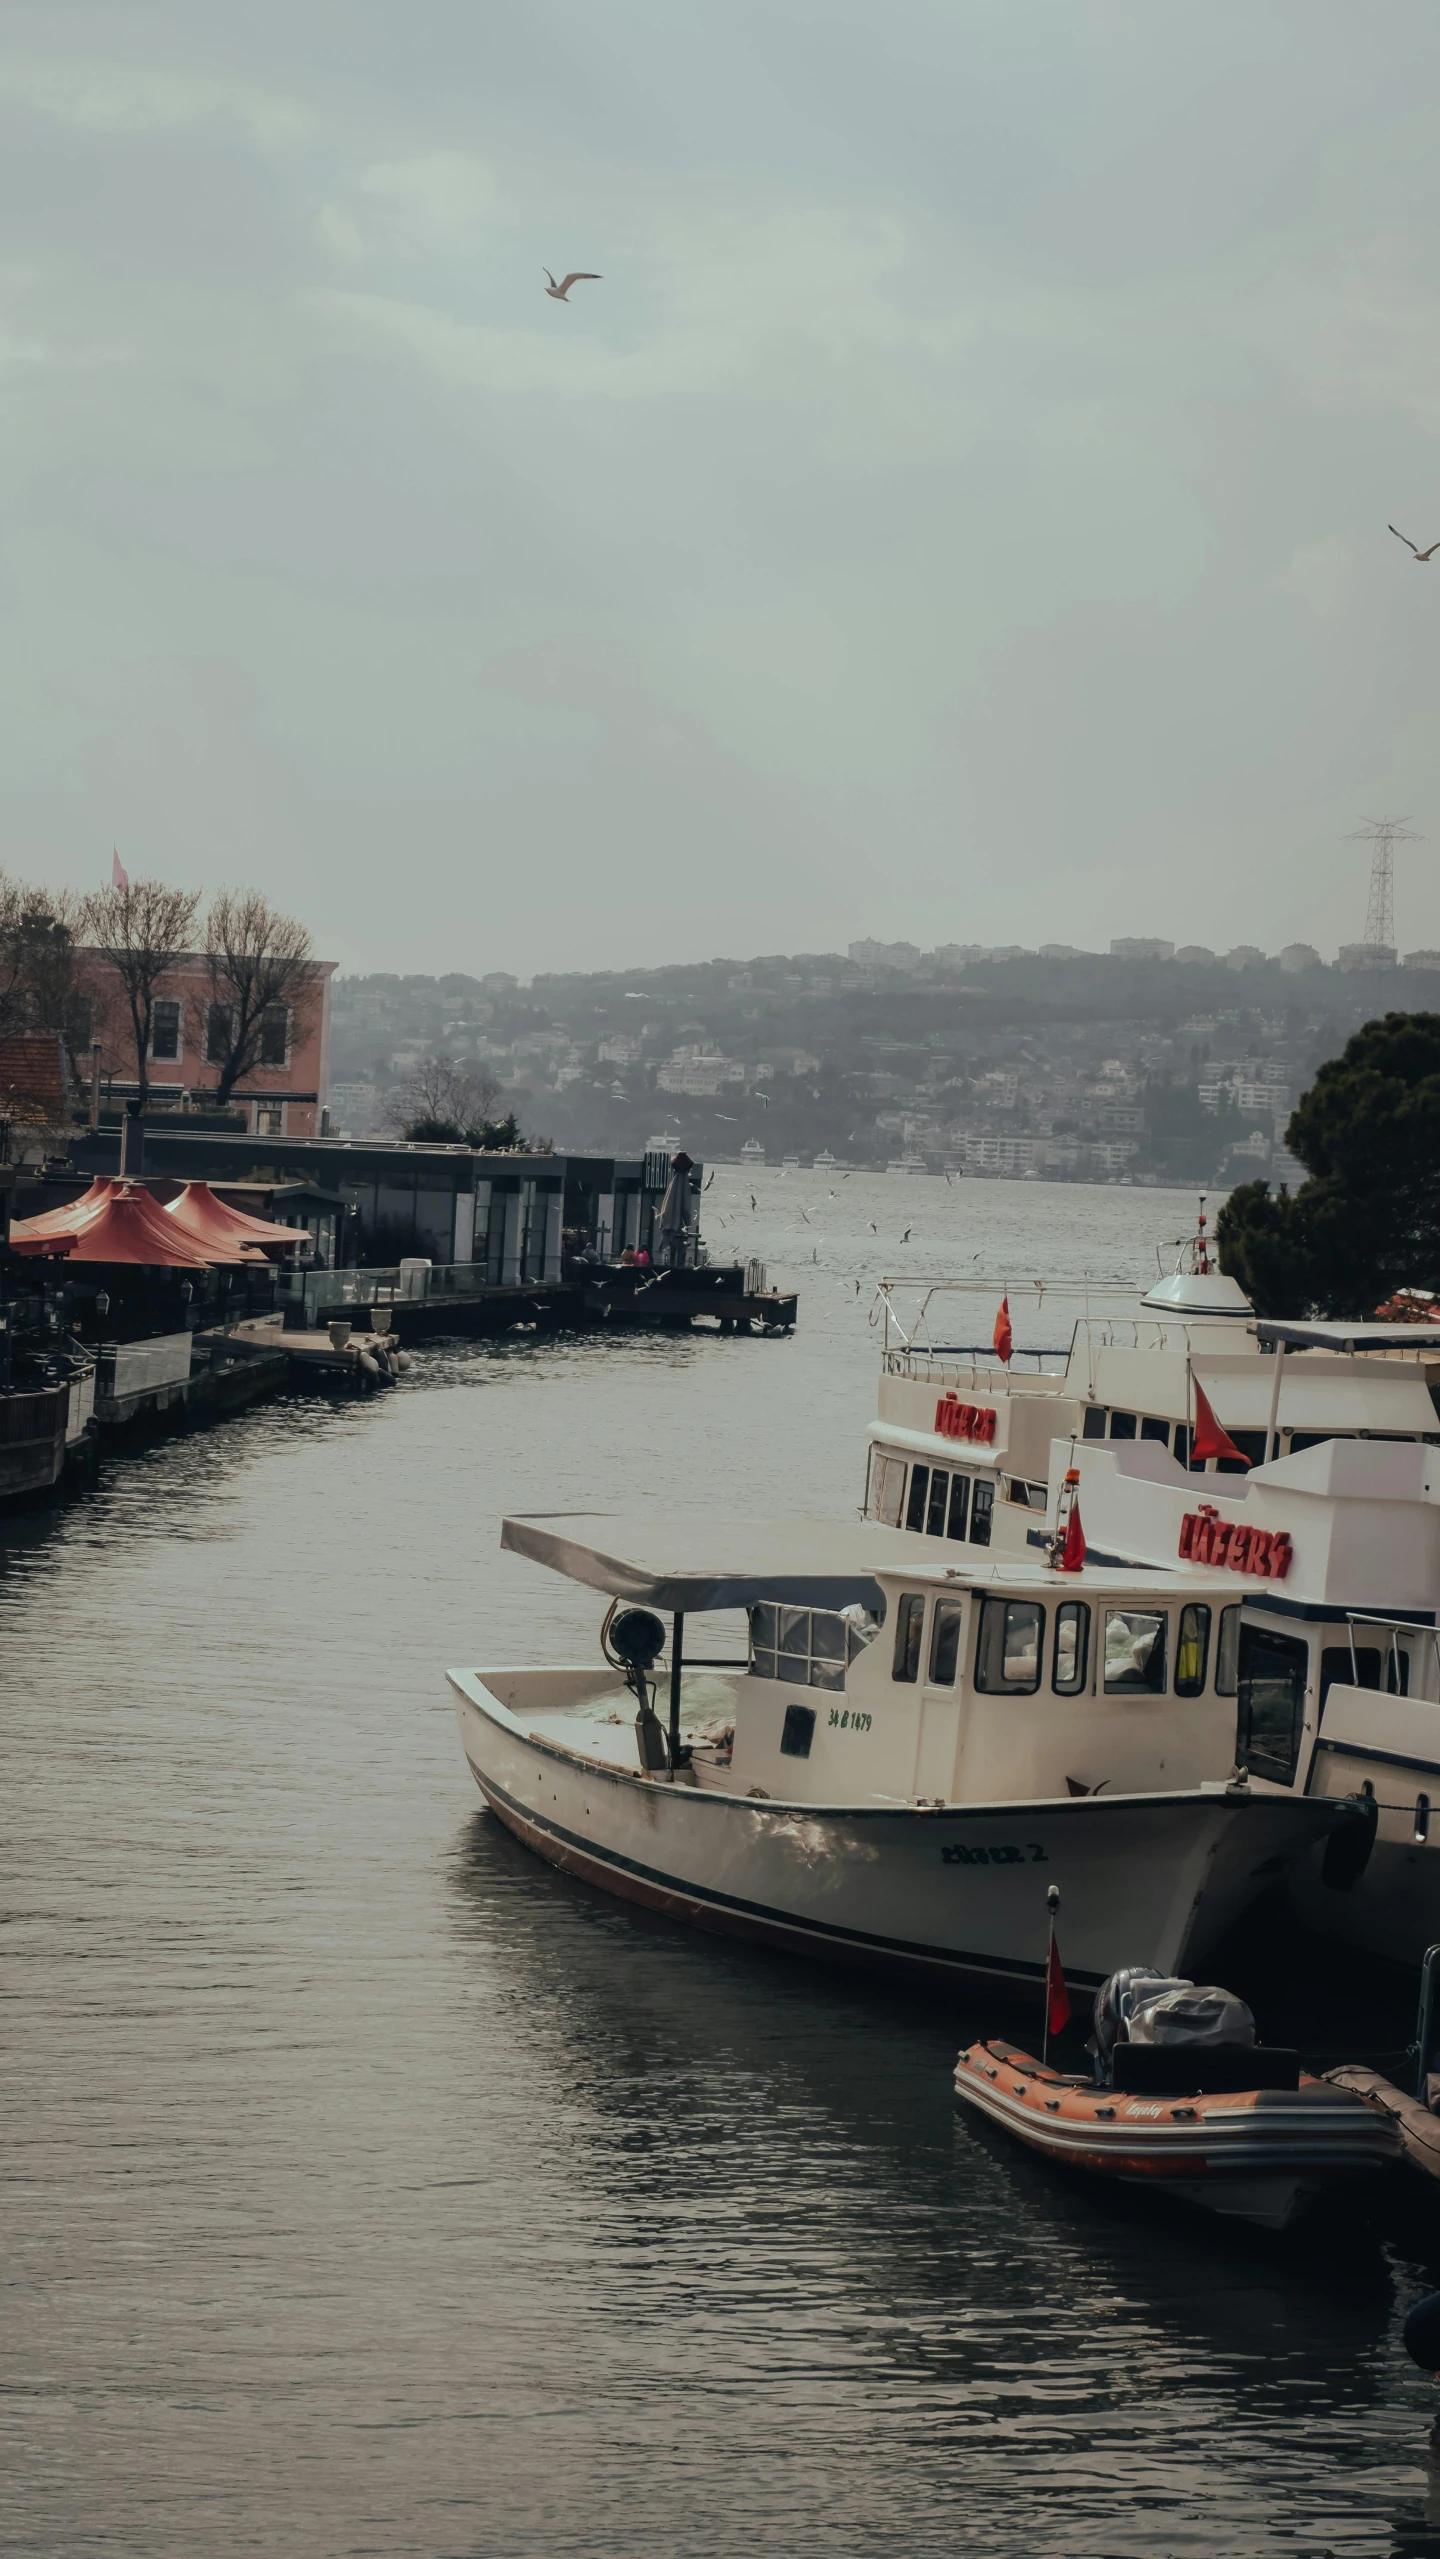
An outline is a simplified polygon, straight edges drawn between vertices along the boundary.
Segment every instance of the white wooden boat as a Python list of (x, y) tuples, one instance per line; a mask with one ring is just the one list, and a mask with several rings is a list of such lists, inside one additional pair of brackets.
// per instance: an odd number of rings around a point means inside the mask
[[(637, 1738), (636, 1702), (623, 1669), (598, 1650), (588, 1665), (451, 1671), (462, 1743), (479, 1788), (496, 1815), (541, 1855), (611, 1892), (707, 1927), (823, 1956), (1013, 1984), (1040, 1979), (1045, 1961), (1048, 1883), (1064, 1888), (1067, 1973), (1092, 1988), (1124, 1962), (1191, 1971), (1300, 1857), (1328, 1842), (1333, 1875), (1350, 1874), (1370, 1835), (1352, 1805), (1266, 1791), (1213, 1772), (1234, 1725), (1217, 1642), (1225, 1585), (1094, 1567), (1066, 1575), (1033, 1558), (960, 1557), (875, 1524), (547, 1518), (507, 1520), (503, 1543), (621, 1602), (669, 1613), (667, 1745)], [(745, 1611), (744, 1641), (726, 1664), (685, 1662), (685, 1619), (698, 1611)], [(1082, 1772), (1103, 1757), (1107, 1774), (1097, 1787)]]

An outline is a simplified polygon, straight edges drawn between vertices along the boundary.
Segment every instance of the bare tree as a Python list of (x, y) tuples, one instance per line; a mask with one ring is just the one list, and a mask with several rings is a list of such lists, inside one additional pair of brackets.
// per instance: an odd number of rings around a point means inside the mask
[(200, 901), (199, 893), (171, 888), (155, 880), (136, 879), (86, 897), (80, 911), (82, 927), (99, 954), (114, 972), (128, 1013), (137, 1061), (137, 1115), (145, 1109), (149, 1091), (148, 1069), (157, 988), (190, 945)]
[(72, 1059), (78, 1043), (88, 1034), (76, 960), (77, 901), (67, 892), (55, 894), (0, 875), (0, 1036), (28, 1031), (54, 1032), (64, 1038)]
[(473, 1073), (457, 1063), (437, 1056), (423, 1063), (415, 1069), (397, 1094), (394, 1115), (406, 1137), (438, 1143), (475, 1140), (489, 1119), (502, 1090), (497, 1080), (483, 1071)]
[[(218, 1106), (226, 1106), (236, 1085), (259, 1065), (282, 1064), (288, 1043), (311, 1027), (321, 1001), (323, 982), (314, 961), (310, 934), (301, 922), (279, 913), (257, 892), (222, 891), (215, 896), (207, 915), (204, 938), (210, 997), (202, 1033), (202, 1055), (220, 1070), (214, 1093)], [(280, 1055), (266, 1055), (273, 1045)]]

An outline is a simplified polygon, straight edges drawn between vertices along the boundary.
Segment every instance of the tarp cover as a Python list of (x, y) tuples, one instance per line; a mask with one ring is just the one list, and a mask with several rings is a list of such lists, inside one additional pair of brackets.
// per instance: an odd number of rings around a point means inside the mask
[(309, 1241), (306, 1230), (279, 1226), (258, 1220), (221, 1202), (206, 1183), (194, 1181), (177, 1186), (174, 1195), (162, 1203), (162, 1214), (216, 1259), (253, 1262), (264, 1259), (276, 1248), (291, 1250)]
[(670, 1611), (723, 1610), (767, 1600), (832, 1609), (855, 1603), (874, 1608), (880, 1596), (877, 1571), (932, 1573), (938, 1561), (911, 1535), (872, 1523), (751, 1519), (739, 1521), (700, 1517), (575, 1515), (511, 1516), (502, 1525), (502, 1545), (607, 1594)]

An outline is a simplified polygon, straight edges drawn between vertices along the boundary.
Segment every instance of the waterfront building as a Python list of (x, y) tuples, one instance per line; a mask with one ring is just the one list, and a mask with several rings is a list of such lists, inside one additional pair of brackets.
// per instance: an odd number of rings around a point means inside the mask
[[(255, 1135), (309, 1137), (319, 1134), (328, 1096), (333, 960), (313, 963), (314, 1002), (273, 1006), (263, 1020), (256, 1066), (235, 1085), (230, 1107), (244, 1114), (246, 1130)], [(212, 1106), (228, 1046), (227, 1008), (216, 1002), (204, 954), (187, 952), (157, 984), (148, 1065), (151, 1110), (178, 1110)], [(115, 969), (98, 950), (86, 948), (77, 953), (81, 990), (90, 1007), (91, 1037), (100, 1044), (101, 1091), (107, 1105), (125, 1104), (139, 1093), (136, 1058), (128, 1008)]]

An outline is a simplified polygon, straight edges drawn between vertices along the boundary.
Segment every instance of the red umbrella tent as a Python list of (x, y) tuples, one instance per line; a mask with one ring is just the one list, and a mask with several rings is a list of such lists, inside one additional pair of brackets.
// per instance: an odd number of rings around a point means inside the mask
[(229, 1207), (219, 1200), (205, 1182), (191, 1182), (181, 1186), (161, 1207), (160, 1216), (208, 1251), (211, 1260), (257, 1262), (279, 1247), (293, 1249), (309, 1240), (305, 1230), (270, 1224)]
[(68, 1210), (12, 1223), (9, 1240), (13, 1251), (31, 1257), (59, 1254), (71, 1264), (123, 1264), (203, 1270), (219, 1259), (241, 1260), (240, 1254), (223, 1255), (208, 1251), (167, 1217), (139, 1184), (115, 1182), (104, 1199), (92, 1207), (88, 1196)]

